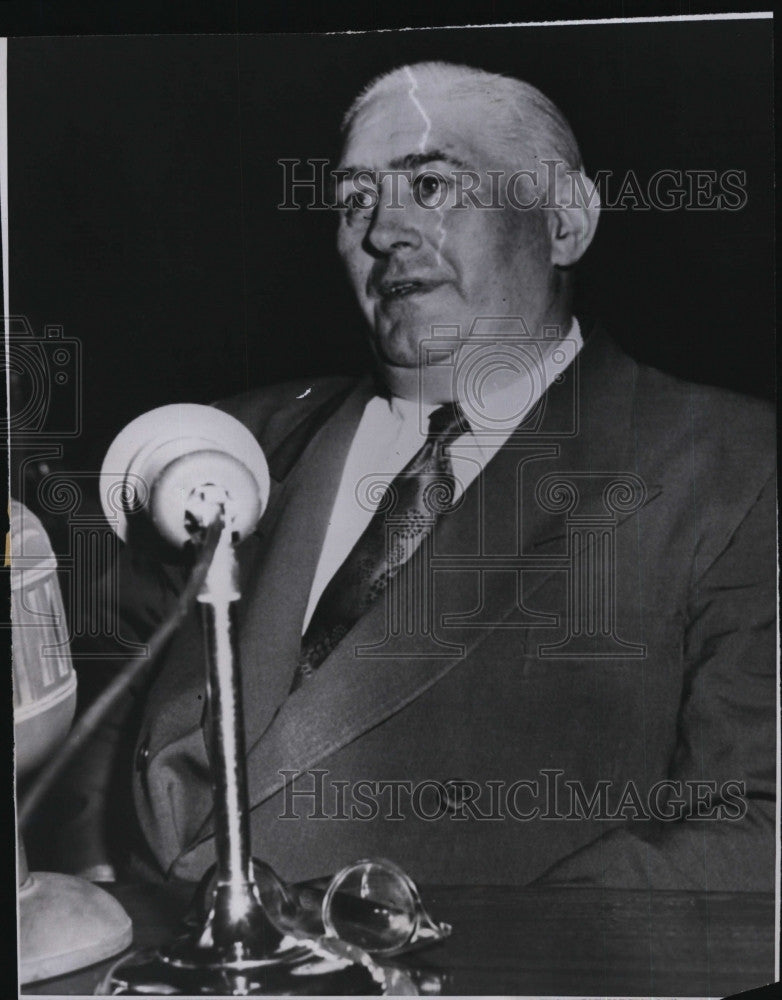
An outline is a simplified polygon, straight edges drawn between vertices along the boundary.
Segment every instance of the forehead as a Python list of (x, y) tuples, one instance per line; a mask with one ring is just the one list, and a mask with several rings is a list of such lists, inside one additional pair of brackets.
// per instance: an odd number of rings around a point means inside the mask
[(412, 85), (373, 95), (354, 118), (345, 142), (342, 157), (342, 166), (358, 166), (376, 169), (394, 169), (405, 156), (437, 148), (468, 167), (479, 169), (496, 165), (500, 154), (495, 132), (489, 122), (496, 119), (487, 100), (478, 96), (456, 100), (441, 91)]

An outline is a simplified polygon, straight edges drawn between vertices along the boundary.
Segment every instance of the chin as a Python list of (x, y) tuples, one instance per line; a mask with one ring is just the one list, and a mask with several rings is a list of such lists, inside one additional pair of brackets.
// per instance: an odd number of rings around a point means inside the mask
[(381, 363), (391, 366), (407, 368), (418, 368), (422, 362), (421, 342), (431, 339), (431, 333), (429, 328), (411, 328), (401, 324), (395, 324), (379, 330), (375, 328), (373, 335), (375, 351)]

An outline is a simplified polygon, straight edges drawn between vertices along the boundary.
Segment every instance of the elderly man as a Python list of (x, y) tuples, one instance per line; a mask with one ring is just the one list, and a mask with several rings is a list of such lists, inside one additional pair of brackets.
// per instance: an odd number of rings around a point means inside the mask
[[(434, 63), (403, 67), (371, 84), (346, 115), (343, 158), (335, 174), (339, 204), (338, 248), (369, 327), (376, 366), (373, 378), (309, 380), (255, 391), (222, 404), (256, 434), (269, 460), (273, 493), (258, 530), (240, 549), (244, 585), (240, 621), (253, 850), (291, 880), (328, 873), (361, 856), (387, 855), (422, 880), (439, 883), (563, 881), (650, 888), (770, 889), (773, 884), (775, 767), (774, 514), (773, 424), (765, 406), (727, 392), (684, 383), (633, 362), (598, 328), (571, 313), (572, 270), (593, 238), (599, 208), (573, 136), (561, 113), (533, 86), (466, 67)], [(194, 616), (181, 629), (145, 702), (135, 755), (134, 795), (141, 826), (160, 870), (196, 880), (214, 859), (209, 771), (203, 733), (204, 675), (200, 632)], [(121, 584), (127, 630), (147, 636), (181, 584), (178, 574), (128, 552)]]

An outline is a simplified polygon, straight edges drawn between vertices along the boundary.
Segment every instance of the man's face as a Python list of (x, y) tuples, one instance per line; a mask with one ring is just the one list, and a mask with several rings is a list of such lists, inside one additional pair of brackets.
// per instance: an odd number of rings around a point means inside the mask
[[(432, 326), (457, 327), (459, 340), (464, 342), (478, 317), (521, 317), (533, 336), (543, 321), (557, 321), (557, 279), (551, 262), (548, 224), (541, 208), (526, 209), (507, 204), (504, 185), (515, 170), (535, 168), (533, 162), (509, 162), (490, 133), (485, 106), (479, 98), (456, 103), (443, 93), (410, 93), (403, 88), (373, 97), (354, 119), (344, 150), (340, 168), (361, 173), (340, 183), (341, 214), (337, 244), (362, 309), (371, 326), (372, 345), (382, 369), (416, 369), (421, 362), (420, 343), (432, 337)], [(476, 183), (458, 175), (468, 169), (480, 179), (474, 196), (484, 204), (499, 203), (502, 207), (486, 208), (473, 204), (463, 189)], [(378, 180), (376, 205), (366, 193), (372, 172), (387, 171), (391, 175)], [(535, 200), (522, 181), (516, 186), (517, 204)], [(448, 183), (447, 197), (434, 173), (442, 175)], [(493, 179), (486, 171), (500, 172)]]

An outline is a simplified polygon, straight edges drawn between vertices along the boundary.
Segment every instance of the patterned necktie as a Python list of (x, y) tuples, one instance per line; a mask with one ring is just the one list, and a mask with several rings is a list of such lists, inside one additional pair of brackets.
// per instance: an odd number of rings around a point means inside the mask
[(387, 487), (369, 524), (322, 593), (302, 640), (301, 655), (291, 690), (295, 689), (314, 672), (359, 619), (385, 591), (389, 583), (431, 530), (438, 515), (448, 509), (454, 500), (455, 484), (450, 459), (443, 446), (462, 434), (469, 426), (458, 404), (449, 403), (433, 411), (429, 419), (429, 430), (424, 445)]

